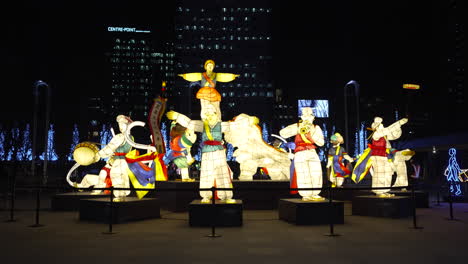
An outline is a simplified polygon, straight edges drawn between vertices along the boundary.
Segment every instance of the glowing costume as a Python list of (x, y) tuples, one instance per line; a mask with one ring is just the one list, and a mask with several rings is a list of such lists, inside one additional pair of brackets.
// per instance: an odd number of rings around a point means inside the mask
[(188, 129), (184, 128), (178, 124), (171, 125), (171, 131), (170, 152), (168, 152), (165, 159), (167, 164), (172, 161), (181, 171), (181, 177), (182, 181), (195, 181), (189, 177), (189, 168), (190, 164), (192, 164), (194, 160), (191, 155), (190, 152), (191, 147), (196, 140), (196, 134)]
[[(284, 138), (295, 136), (295, 142), (296, 146), (293, 163), (296, 172), (297, 188), (321, 188), (323, 183), (322, 174), (322, 170), (320, 160), (315, 150), (316, 146), (324, 146), (324, 138), (323, 133), (320, 127), (313, 124), (314, 117), (312, 112), (312, 108), (308, 107), (302, 108), (301, 123), (290, 125), (280, 130), (280, 135)], [(319, 196), (320, 190), (304, 190), (299, 192), (303, 200), (307, 201), (318, 200), (323, 200), (323, 198)]]
[[(124, 133), (127, 128), (127, 125), (131, 122), (131, 119), (123, 115), (119, 115), (116, 119), (119, 125), (119, 129), (121, 133), (115, 135), (108, 144), (101, 149), (97, 154), (101, 158), (110, 158), (112, 155), (114, 160), (110, 169), (110, 176), (113, 186), (117, 188), (130, 188), (130, 183), (128, 175), (128, 165), (125, 159), (125, 156), (132, 148), (125, 139)], [(130, 194), (130, 190), (116, 190), (113, 195), (117, 198), (122, 199)]]
[(196, 99), (200, 99), (201, 107), (201, 113), (203, 110), (207, 105), (212, 105), (221, 119), (221, 114), (220, 105), (221, 97), (220, 93), (216, 89), (216, 82), (229, 82), (233, 80), (240, 75), (229, 73), (217, 73), (213, 72), (216, 63), (212, 60), (207, 60), (204, 65), (206, 71), (202, 73), (190, 73), (178, 74), (183, 78), (188, 81), (193, 82), (200, 81), (200, 88), (196, 95)]
[[(222, 133), (232, 130), (238, 129), (242, 124), (236, 124), (229, 122), (220, 122), (220, 115), (213, 105), (207, 105), (202, 111), (201, 116), (203, 120), (191, 120), (186, 116), (170, 110), (167, 114), (168, 119), (173, 120), (185, 127), (194, 131), (202, 133), (202, 155), (200, 175), (200, 188), (210, 188), (214, 186), (221, 188), (232, 188), (232, 172), (229, 167), (226, 160), (226, 152), (223, 145), (222, 137)], [(218, 191), (217, 194), (219, 198), (227, 203), (234, 202), (233, 198), (233, 192), (229, 190), (227, 191)], [(200, 191), (200, 195), (203, 203), (209, 202), (212, 197), (211, 191)]]
[(328, 161), (326, 167), (330, 169), (329, 175), (329, 179), (332, 183), (332, 187), (341, 187), (345, 178), (350, 176), (351, 172), (346, 166), (343, 161), (344, 158), (349, 162), (353, 162), (353, 158), (349, 156), (344, 148), (340, 146), (343, 142), (343, 137), (339, 133), (335, 133), (331, 138), (332, 148), (329, 149), (328, 154)]
[(240, 166), (240, 171), (239, 180), (253, 180), (253, 176), (256, 172), (258, 168), (262, 168), (262, 172), (268, 174), (271, 180), (289, 180), (289, 169), (291, 162), (288, 157), (288, 153), (270, 145), (263, 140), (261, 128), (257, 125), (259, 121), (255, 116), (251, 116), (244, 114), (240, 114), (231, 121), (231, 124), (238, 124), (245, 123), (246, 125), (241, 127), (237, 130), (231, 130), (225, 133), (224, 136), (225, 140), (231, 144), (236, 148), (233, 154)]
[[(398, 151), (394, 154), (393, 161), (394, 167), (397, 177), (393, 186), (394, 187), (399, 187), (408, 186), (408, 175), (407, 170), (406, 161), (410, 160), (415, 153), (415, 152), (408, 149), (404, 149), (406, 150)], [(406, 191), (406, 187), (401, 190)]]
[[(405, 124), (408, 120), (404, 118), (385, 128), (382, 123), (383, 119), (379, 117), (375, 117), (371, 127), (374, 131), (372, 134), (372, 141), (368, 149), (366, 149), (357, 162), (352, 177), (353, 181), (358, 182), (365, 176), (372, 166), (372, 187), (390, 187), (394, 168), (391, 160), (389, 160), (387, 156), (391, 148), (390, 140), (396, 140), (402, 135), (401, 125)], [(393, 195), (388, 193), (391, 189), (374, 189), (373, 192), (381, 197), (388, 197)]]

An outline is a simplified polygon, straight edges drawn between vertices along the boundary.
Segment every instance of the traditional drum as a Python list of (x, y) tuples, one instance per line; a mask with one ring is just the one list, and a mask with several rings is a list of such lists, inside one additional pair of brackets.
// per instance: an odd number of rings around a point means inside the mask
[(75, 161), (79, 164), (83, 166), (87, 166), (96, 162), (100, 159), (98, 155), (95, 154), (97, 154), (99, 150), (95, 143), (89, 142), (84, 142), (77, 144), (73, 152), (73, 157)]

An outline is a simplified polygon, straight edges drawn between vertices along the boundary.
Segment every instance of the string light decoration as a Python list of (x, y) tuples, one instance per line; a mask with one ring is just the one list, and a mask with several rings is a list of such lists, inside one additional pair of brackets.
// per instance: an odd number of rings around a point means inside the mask
[(447, 181), (450, 185), (450, 193), (456, 196), (460, 196), (462, 195), (459, 177), (459, 175), (462, 171), (459, 166), (456, 159), (456, 149), (454, 148), (450, 148), (448, 154), (449, 152), (449, 160), (448, 165), (444, 173), (447, 179)]

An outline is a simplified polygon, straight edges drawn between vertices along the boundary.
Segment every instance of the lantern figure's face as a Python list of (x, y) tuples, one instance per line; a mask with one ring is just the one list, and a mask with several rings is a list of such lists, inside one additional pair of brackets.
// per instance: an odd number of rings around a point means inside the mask
[(209, 74), (210, 73), (214, 70), (214, 64), (210, 63), (209, 62), (206, 66), (206, 70)]
[(128, 126), (126, 122), (120, 122), (118, 123), (120, 132), (123, 133), (126, 131)]

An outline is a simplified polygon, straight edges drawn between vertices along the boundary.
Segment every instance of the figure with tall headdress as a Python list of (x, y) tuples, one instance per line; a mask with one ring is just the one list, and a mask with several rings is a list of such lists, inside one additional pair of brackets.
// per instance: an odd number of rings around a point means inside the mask
[[(215, 186), (219, 188), (232, 188), (232, 172), (227, 163), (225, 147), (222, 134), (231, 130), (239, 129), (246, 125), (242, 123), (226, 122), (221, 121), (221, 114), (215, 106), (208, 104), (201, 111), (201, 120), (192, 120), (182, 114), (172, 111), (167, 112), (166, 115), (169, 120), (172, 120), (193, 131), (202, 133), (202, 152), (200, 174), (200, 189), (210, 188)], [(225, 203), (234, 203), (233, 194), (232, 190), (219, 190), (217, 193), (218, 198)], [(203, 190), (200, 193), (202, 203), (208, 203), (213, 199), (212, 192)], [(247, 118), (245, 122), (250, 121)]]

